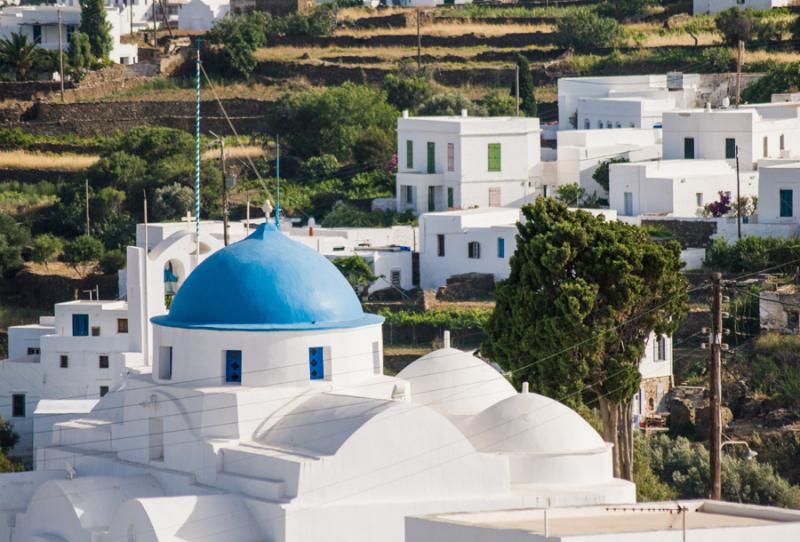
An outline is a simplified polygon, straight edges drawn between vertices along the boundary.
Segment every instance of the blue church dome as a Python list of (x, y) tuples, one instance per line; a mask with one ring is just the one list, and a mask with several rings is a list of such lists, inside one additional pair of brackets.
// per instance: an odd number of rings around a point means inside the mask
[(169, 314), (152, 318), (152, 322), (161, 326), (218, 330), (260, 331), (346, 328), (379, 323), (384, 319), (376, 315), (364, 313), (357, 297), (347, 280), (331, 262), (310, 248), (287, 237), (270, 224), (263, 224), (250, 236), (211, 255), (190, 274), (174, 298)]

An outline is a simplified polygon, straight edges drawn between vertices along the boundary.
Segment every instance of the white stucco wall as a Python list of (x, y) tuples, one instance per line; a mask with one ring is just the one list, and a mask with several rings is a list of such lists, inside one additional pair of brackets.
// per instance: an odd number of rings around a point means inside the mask
[[(796, 223), (800, 214), (800, 162), (783, 164), (776, 164), (760, 168), (759, 196), (757, 213), (759, 223), (766, 224)], [(792, 200), (793, 214), (789, 217), (780, 217), (780, 190), (792, 190)]]
[(742, 9), (767, 10), (772, 8), (788, 6), (790, 4), (789, 0), (693, 0), (693, 14), (715, 14), (730, 8), (735, 7)]

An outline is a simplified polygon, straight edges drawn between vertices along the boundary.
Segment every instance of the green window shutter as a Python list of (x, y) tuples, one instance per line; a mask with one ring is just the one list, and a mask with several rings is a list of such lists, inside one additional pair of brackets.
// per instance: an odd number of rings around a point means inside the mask
[(793, 216), (793, 190), (789, 189), (781, 189), (779, 192), (780, 213), (780, 217), (787, 218)]
[(413, 169), (413, 140), (406, 140), (406, 168)]
[(488, 171), (493, 172), (501, 172), (501, 145), (498, 143), (492, 143), (488, 145)]
[(684, 138), (684, 159), (695, 159), (695, 145), (694, 138)]
[(726, 138), (725, 143), (725, 155), (726, 159), (735, 159), (736, 155), (736, 143), (734, 138)]
[(431, 174), (435, 172), (435, 142), (427, 142), (427, 173)]
[(447, 202), (448, 208), (453, 208), (454, 206), (454, 190), (452, 187), (448, 187), (447, 190)]

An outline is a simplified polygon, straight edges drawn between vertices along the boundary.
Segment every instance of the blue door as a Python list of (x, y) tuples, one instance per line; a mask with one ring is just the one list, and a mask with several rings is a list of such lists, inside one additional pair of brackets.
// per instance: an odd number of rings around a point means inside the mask
[(323, 351), (323, 347), (309, 347), (309, 362), (310, 380), (319, 380), (324, 379), (324, 372)]
[(226, 353), (226, 383), (241, 384), (242, 376), (242, 354), (240, 350), (228, 350)]
[(89, 318), (87, 314), (73, 314), (72, 319), (72, 336), (89, 336)]

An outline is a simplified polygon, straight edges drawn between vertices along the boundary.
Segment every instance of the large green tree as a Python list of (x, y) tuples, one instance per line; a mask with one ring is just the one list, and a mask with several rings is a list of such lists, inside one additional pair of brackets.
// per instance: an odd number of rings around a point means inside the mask
[(508, 279), (498, 284), (496, 308), (487, 326), (488, 341), (481, 347), (486, 354), (514, 372), (516, 381), (528, 381), (536, 391), (576, 406), (585, 401), (599, 403), (605, 440), (614, 444), (614, 473), (632, 479), (632, 440), (629, 403), (641, 384), (638, 365), (650, 333), (671, 334), (685, 314), (687, 301), (686, 280), (681, 272), (680, 247), (676, 242), (661, 243), (654, 241), (640, 228), (568, 208), (552, 198), (539, 198), (534, 204), (523, 208), (524, 219), (518, 226), (517, 247), (510, 261), (511, 269)]
[(91, 52), (94, 58), (103, 61), (109, 60), (109, 56), (112, 48), (111, 25), (107, 19), (104, 0), (80, 0), (81, 12), (80, 32), (88, 36)]
[[(535, 87), (529, 62), (524, 56), (519, 55), (517, 61), (517, 65), (519, 72), (519, 83), (520, 111), (524, 116), (533, 117), (538, 116), (538, 109), (535, 97)], [(516, 97), (516, 77), (511, 86), (511, 96)]]

